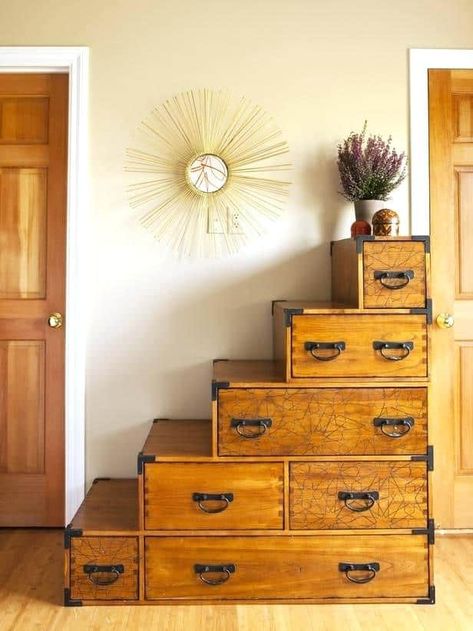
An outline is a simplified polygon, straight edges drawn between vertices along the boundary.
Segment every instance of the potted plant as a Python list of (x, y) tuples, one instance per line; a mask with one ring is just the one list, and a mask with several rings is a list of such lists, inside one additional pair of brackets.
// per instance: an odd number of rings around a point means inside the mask
[(338, 146), (338, 166), (342, 188), (341, 194), (347, 199), (354, 202), (356, 219), (371, 222), (373, 214), (386, 206), (385, 202), (394, 189), (405, 179), (407, 172), (407, 160), (405, 152), (398, 153), (392, 145), (391, 135), (386, 142), (380, 135), (367, 135), (367, 121), (360, 133), (351, 132), (347, 138)]

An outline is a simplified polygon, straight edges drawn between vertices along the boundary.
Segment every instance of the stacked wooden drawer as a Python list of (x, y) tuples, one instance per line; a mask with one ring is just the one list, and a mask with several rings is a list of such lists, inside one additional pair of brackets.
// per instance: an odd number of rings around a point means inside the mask
[[(431, 604), (434, 600), (432, 569), (433, 522), (430, 512), (429, 471), (432, 467), (432, 451), (428, 444), (428, 330), (431, 312), (428, 297), (428, 239), (373, 240), (359, 239), (333, 243), (334, 294), (344, 306), (279, 301), (274, 304), (275, 361), (215, 361), (212, 388), (212, 420), (156, 420), (138, 459), (137, 496), (129, 493), (130, 481), (98, 481), (66, 534), (67, 584), (67, 604), (110, 602), (162, 603), (233, 602), (398, 602)], [(134, 526), (119, 517), (125, 503), (138, 520)], [(107, 528), (91, 528), (106, 505)], [(374, 267), (367, 272), (368, 259)]]

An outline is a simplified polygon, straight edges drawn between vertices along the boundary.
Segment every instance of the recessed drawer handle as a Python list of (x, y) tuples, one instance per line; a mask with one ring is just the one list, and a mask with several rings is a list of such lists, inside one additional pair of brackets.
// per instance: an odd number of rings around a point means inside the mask
[[(233, 501), (234, 497), (233, 493), (212, 494), (204, 493), (199, 493), (195, 492), (192, 496), (193, 501), (197, 503), (200, 510), (206, 513), (211, 514), (218, 513), (222, 512), (228, 508), (229, 503)], [(211, 508), (204, 505), (204, 503), (209, 501), (214, 502), (221, 502), (223, 503), (215, 508)]]
[(393, 438), (399, 438), (407, 434), (415, 424), (414, 417), (396, 418), (377, 417), (372, 420), (375, 427), (380, 427), (382, 432), (387, 436)]
[[(403, 288), (408, 285), (415, 275), (413, 270), (395, 271), (381, 271), (377, 270), (379, 271), (374, 271), (374, 279), (379, 281), (384, 287), (390, 290), (397, 290)], [(395, 281), (393, 285), (390, 281)], [(402, 282), (395, 282), (400, 281)]]
[[(304, 349), (310, 352), (313, 358), (320, 361), (330, 361), (336, 359), (346, 347), (345, 341), (329, 342), (321, 342), (307, 341), (304, 345)], [(331, 355), (321, 355), (316, 351), (325, 350), (331, 350), (329, 349), (336, 351)]]
[(380, 565), (376, 562), (363, 564), (343, 563), (339, 563), (339, 571), (343, 572), (348, 580), (354, 583), (361, 584), (367, 583), (374, 579), (377, 573), (380, 569)]
[[(387, 360), (394, 361), (399, 361), (405, 359), (410, 353), (414, 347), (414, 343), (411, 341), (404, 342), (382, 341), (373, 341), (373, 349), (380, 352), (383, 357)], [(385, 352), (392, 349), (393, 350), (401, 350), (403, 354), (392, 354)]]
[[(199, 579), (204, 583), (208, 585), (219, 585), (225, 583), (236, 570), (236, 566), (234, 564), (218, 565), (208, 565), (196, 564), (194, 567), (194, 572), (199, 575)], [(214, 577), (206, 577), (205, 574), (220, 574), (220, 576)]]
[[(355, 492), (340, 491), (338, 494), (338, 499), (343, 500), (346, 508), (354, 512), (363, 512), (372, 508), (372, 507), (379, 498), (379, 491)], [(360, 500), (365, 503), (360, 504)]]
[(114, 565), (96, 565), (88, 564), (83, 566), (83, 570), (88, 576), (88, 580), (97, 586), (105, 586), (110, 585), (116, 582), (120, 575), (124, 573), (124, 567), (122, 564)]
[[(243, 419), (233, 418), (230, 425), (244, 439), (257, 439), (266, 433), (267, 429), (272, 426), (272, 419), (268, 418), (254, 419)], [(250, 431), (248, 432), (243, 429), (246, 427), (253, 427), (258, 428), (259, 431)]]

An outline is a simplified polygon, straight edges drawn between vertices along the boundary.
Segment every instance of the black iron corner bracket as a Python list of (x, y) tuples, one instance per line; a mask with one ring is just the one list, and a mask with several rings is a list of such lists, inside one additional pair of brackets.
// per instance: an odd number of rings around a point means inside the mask
[(156, 459), (154, 455), (147, 454), (143, 454), (143, 452), (139, 452), (137, 460), (137, 472), (140, 476), (143, 472), (143, 465), (147, 463), (151, 463), (155, 462)]
[(427, 323), (432, 325), (433, 317), (433, 308), (432, 299), (428, 298), (426, 301), (426, 308), (412, 308), (408, 311), (414, 315), (426, 315)]
[(71, 599), (70, 594), (70, 589), (65, 587), (64, 592), (64, 605), (65, 607), (69, 607), (82, 606), (82, 601), (80, 600), (75, 600)]
[(426, 605), (431, 605), (435, 604), (435, 587), (436, 586), (433, 585), (429, 586), (428, 594), (428, 597), (424, 599), (418, 599), (415, 604)]
[(217, 400), (218, 390), (222, 388), (229, 388), (231, 383), (227, 382), (218, 382), (214, 380), (213, 379), (211, 389), (212, 401), (216, 401)]
[(424, 529), (414, 529), (411, 531), (413, 535), (428, 535), (428, 541), (429, 545), (435, 545), (435, 526), (434, 519), (429, 518), (427, 522), (428, 526)]
[(295, 315), (301, 315), (305, 312), (303, 308), (286, 308), (288, 309), (284, 309), (284, 316), (285, 326), (289, 328), (292, 324), (292, 316)]
[(74, 537), (81, 537), (83, 533), (82, 529), (75, 529), (69, 524), (64, 530), (64, 546), (65, 550), (70, 548), (71, 538)]
[(432, 445), (428, 445), (427, 450), (427, 454), (423, 455), (414, 455), (410, 457), (411, 461), (423, 461), (427, 462), (427, 467), (428, 471), (434, 471), (434, 448)]

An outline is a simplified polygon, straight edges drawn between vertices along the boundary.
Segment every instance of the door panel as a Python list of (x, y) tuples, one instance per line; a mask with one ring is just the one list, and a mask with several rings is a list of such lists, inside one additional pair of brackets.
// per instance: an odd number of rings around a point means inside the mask
[(2, 97), (0, 100), (0, 142), (4, 144), (17, 143), (47, 143), (48, 137), (49, 99), (38, 97)]
[(0, 298), (20, 299), (29, 298), (45, 298), (46, 282), (46, 217), (47, 195), (47, 169), (3, 168), (0, 171), (0, 217), (1, 239), (0, 274)]
[(434, 501), (437, 524), (440, 528), (473, 528), (473, 406), (473, 131), (473, 70), (429, 70), (430, 176), (433, 302), (436, 313), (445, 312), (455, 315), (455, 327), (447, 329), (434, 327), (432, 333), (432, 381), (430, 409), (436, 411), (430, 420), (431, 436), (437, 447), (434, 477)]
[(43, 341), (0, 341), (0, 386), (2, 394), (0, 405), (0, 435), (2, 439), (0, 454), (0, 472), (17, 473), (44, 473), (44, 416), (45, 394), (44, 388), (45, 376), (45, 345)]
[(0, 74), (0, 433), (0, 526), (64, 526), (64, 328), (55, 329), (48, 327), (48, 315), (53, 312), (65, 313), (65, 258), (68, 80), (67, 74)]

